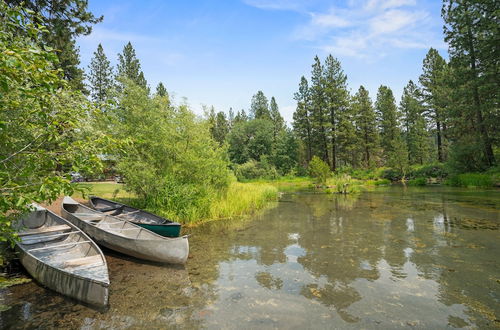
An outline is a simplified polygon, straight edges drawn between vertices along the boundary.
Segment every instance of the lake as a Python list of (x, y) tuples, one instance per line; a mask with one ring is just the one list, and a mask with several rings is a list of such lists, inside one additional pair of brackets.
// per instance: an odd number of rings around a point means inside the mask
[(31, 283), (0, 290), (0, 328), (60, 327), (89, 329), (98, 328), (250, 328), (255, 329), (402, 328), (457, 328), (470, 327), (491, 328), (500, 327), (500, 190), (469, 190), (446, 187), (412, 187), (392, 186), (378, 188), (350, 196), (320, 194), (308, 191), (284, 194), (272, 207), (248, 219), (211, 222), (190, 231), (191, 254), (186, 266), (165, 266), (142, 262), (105, 249), (110, 271), (110, 308), (106, 311), (97, 311)]

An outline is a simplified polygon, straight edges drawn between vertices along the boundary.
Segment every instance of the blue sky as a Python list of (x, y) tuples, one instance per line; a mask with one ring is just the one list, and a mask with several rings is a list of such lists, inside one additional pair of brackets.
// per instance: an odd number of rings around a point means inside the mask
[(252, 95), (261, 89), (269, 99), (274, 95), (283, 115), (290, 124), (295, 106), (293, 96), (302, 75), (309, 78), (313, 58), (317, 53), (323, 60), (329, 53), (339, 59), (348, 78), (349, 87), (353, 94), (362, 84), (368, 89), (373, 100), (379, 85), (383, 84), (392, 88), (398, 101), (404, 86), (410, 79), (416, 80), (421, 72), (422, 60), (430, 47), (436, 48), (446, 57), (446, 47), (442, 37), (441, 0), (340, 0), (336, 1), (302, 0), (167, 1), (153, 0), (131, 1), (105, 1), (89, 0), (89, 8), (96, 15), (104, 15), (104, 21), (95, 26), (92, 34), (78, 39), (83, 67), (87, 68), (93, 53), (100, 42), (113, 65), (117, 60), (117, 55), (128, 41), (132, 42), (148, 82), (154, 89), (161, 80), (178, 103), (185, 98), (195, 112), (201, 113), (203, 104), (227, 112), (230, 106), (235, 110), (249, 108)]

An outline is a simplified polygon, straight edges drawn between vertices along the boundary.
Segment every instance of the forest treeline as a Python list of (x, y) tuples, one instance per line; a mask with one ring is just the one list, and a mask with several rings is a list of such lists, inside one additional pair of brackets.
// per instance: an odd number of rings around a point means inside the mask
[[(71, 176), (76, 172), (96, 178), (110, 167), (124, 177), (128, 189), (134, 192), (142, 206), (168, 216), (191, 221), (214, 216), (214, 208), (221, 209), (227, 195), (240, 196), (233, 185), (235, 176), (241, 180), (306, 175), (320, 169), (324, 172), (351, 173), (382, 168), (394, 179), (404, 178), (416, 166), (432, 164), (432, 168), (456, 172), (479, 172), (495, 168), (499, 142), (497, 128), (499, 123), (498, 100), (498, 26), (495, 21), (496, 3), (492, 0), (462, 1), (444, 0), (442, 10), (449, 61), (431, 48), (423, 61), (422, 74), (417, 81), (409, 81), (400, 100), (396, 101), (389, 86), (381, 86), (373, 100), (363, 85), (352, 93), (340, 62), (330, 54), (324, 60), (314, 57), (310, 77), (301, 77), (294, 97), (297, 103), (292, 123), (286, 124), (279, 110), (277, 100), (258, 90), (249, 102), (249, 109), (225, 112), (207, 106), (204, 117), (196, 115), (187, 104), (174, 102), (163, 82), (151, 89), (131, 42), (126, 44), (118, 57), (117, 67), (113, 67), (103, 48), (99, 45), (88, 68), (81, 69), (76, 38), (91, 33), (93, 25), (103, 20), (89, 11), (86, 0), (9, 0), (0, 2), (0, 213), (0, 240), (12, 239), (11, 221), (28, 210), (30, 202), (50, 202), (62, 194), (71, 194), (80, 187), (71, 184)], [(265, 191), (267, 197), (275, 192)]]

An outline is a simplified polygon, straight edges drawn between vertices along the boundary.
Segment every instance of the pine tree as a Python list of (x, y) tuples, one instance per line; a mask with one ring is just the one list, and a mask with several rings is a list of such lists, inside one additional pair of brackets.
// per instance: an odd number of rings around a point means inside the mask
[(269, 103), (266, 97), (262, 91), (258, 91), (252, 98), (251, 102), (250, 115), (255, 119), (270, 119)]
[(228, 121), (229, 129), (233, 129), (232, 128), (235, 122), (235, 117), (234, 112), (231, 106), (228, 113)]
[(398, 125), (399, 116), (392, 91), (389, 87), (381, 85), (378, 90), (375, 106), (377, 115), (381, 139), (381, 146), (383, 150), (386, 162), (389, 158), (390, 154), (392, 154), (395, 144), (396, 138), (401, 135)]
[(400, 131), (396, 129), (394, 138), (392, 141), (392, 146), (390, 150), (387, 154), (387, 165), (396, 170), (400, 173), (401, 177), (401, 181), (404, 182), (409, 169), (409, 165), (407, 147)]
[(356, 141), (361, 152), (364, 167), (368, 168), (374, 165), (376, 151), (378, 147), (379, 139), (376, 123), (376, 116), (368, 91), (362, 86), (360, 86), (352, 101), (352, 106), (355, 118), (357, 137), (358, 137)]
[(207, 121), (210, 133), (212, 137), (215, 137), (216, 121), (216, 114), (215, 109), (212, 105), (210, 108), (211, 109), (207, 111), (205, 106), (203, 106), (204, 111), (207, 117)]
[(114, 83), (113, 76), (113, 70), (108, 59), (105, 54), (103, 48), (100, 43), (93, 57), (89, 66), (89, 72), (88, 79), (90, 83), (90, 94), (93, 100), (99, 104), (103, 104), (109, 97), (109, 92), (112, 87)]
[(299, 90), (294, 94), (294, 98), (297, 102), (297, 106), (296, 110), (293, 115), (293, 124), (294, 130), (297, 135), (302, 141), (306, 147), (306, 162), (309, 163), (312, 158), (312, 125), (310, 116), (311, 110), (310, 90), (308, 86), (308, 82), (306, 78), (302, 75), (299, 86)]
[(408, 159), (411, 164), (424, 164), (429, 158), (429, 135), (426, 128), (426, 122), (424, 116), (424, 109), (419, 100), (419, 91), (416, 85), (410, 80), (404, 89), (400, 104), (400, 108), (403, 118), (404, 133), (406, 140), (406, 145), (408, 149)]
[(236, 117), (235, 115), (234, 124), (235, 125), (239, 123), (248, 121), (249, 118), (248, 117), (244, 109), (240, 110), (242, 111), (238, 111)]
[(314, 154), (320, 155), (321, 159), (328, 164), (329, 163), (328, 140), (328, 134), (327, 130), (328, 122), (328, 114), (326, 110), (326, 100), (323, 80), (324, 74), (324, 69), (318, 56), (315, 56), (313, 66), (312, 64), (310, 95), (311, 99), (312, 138), (315, 149)]
[(437, 146), (437, 156), (439, 162), (446, 161), (446, 151), (444, 147), (446, 143), (444, 136), (446, 132), (446, 108), (449, 102), (447, 100), (448, 98), (445, 80), (446, 70), (447, 65), (445, 60), (441, 57), (437, 50), (431, 48), (427, 54), (423, 62), (423, 72), (419, 79), (419, 81), (422, 86), (421, 94), (427, 114), (431, 121), (435, 126)]
[(274, 138), (276, 139), (277, 136), (280, 131), (283, 130), (284, 126), (284, 120), (279, 111), (278, 106), (274, 97), (274, 95), (271, 99), (270, 104), (270, 118), (273, 123), (274, 131)]
[(216, 141), (221, 145), (223, 144), (229, 131), (229, 125), (226, 116), (224, 112), (221, 111), (217, 113), (215, 120), (215, 126), (213, 130), (213, 136)]
[(9, 6), (17, 6), (22, 4), (23, 7), (32, 11), (34, 15), (31, 19), (36, 23), (40, 23), (38, 17), (41, 16), (43, 21), (43, 25), (47, 27), (48, 32), (41, 35), (41, 39), (37, 40), (57, 50), (56, 54), (59, 60), (55, 65), (63, 71), (63, 75), (73, 88), (83, 91), (85, 91), (84, 81), (84, 72), (79, 66), (80, 62), (79, 55), (79, 51), (75, 41), (78, 36), (89, 35), (92, 30), (92, 25), (103, 21), (103, 16), (95, 17), (88, 9), (88, 0), (55, 0), (51, 1), (43, 0), (5, 0)]
[(168, 93), (165, 87), (161, 81), (157, 86), (156, 89), (156, 95), (161, 96), (159, 97), (164, 97), (168, 96)]
[(495, 166), (496, 160), (493, 151), (493, 144), (500, 142), (498, 136), (498, 124), (500, 120), (498, 112), (498, 95), (500, 88), (499, 59), (498, 1), (494, 0), (471, 1), (467, 0), (445, 0), (443, 3), (442, 16), (445, 22), (445, 40), (449, 45), (450, 63), (455, 73), (454, 78), (454, 105), (472, 121), (472, 129), (481, 145), (481, 149), (484, 156), (486, 166)]
[(123, 76), (131, 80), (139, 86), (146, 89), (147, 85), (143, 72), (141, 70), (141, 66), (139, 61), (136, 55), (135, 50), (129, 41), (124, 47), (122, 54), (118, 54), (118, 58), (119, 62), (117, 68), (118, 76)]
[(354, 134), (354, 129), (349, 111), (349, 93), (347, 89), (347, 77), (343, 71), (340, 62), (330, 54), (325, 61), (323, 76), (323, 86), (325, 98), (325, 103), (327, 111), (329, 133), (330, 137), (331, 157), (331, 170), (335, 171), (337, 167), (338, 158), (342, 158), (347, 159), (351, 153), (352, 146), (351, 142)]

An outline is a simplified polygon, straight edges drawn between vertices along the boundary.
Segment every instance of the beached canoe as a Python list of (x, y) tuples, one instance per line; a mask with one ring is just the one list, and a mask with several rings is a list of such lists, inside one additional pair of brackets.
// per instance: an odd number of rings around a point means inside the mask
[(113, 250), (138, 258), (151, 261), (176, 264), (184, 264), (187, 259), (189, 251), (189, 245), (187, 236), (172, 238), (161, 236), (134, 224), (124, 219), (105, 214), (85, 206), (66, 196), (63, 200), (61, 214), (68, 220), (81, 229), (99, 244)]
[(179, 237), (181, 229), (181, 224), (161, 217), (146, 211), (142, 210), (120, 203), (94, 196), (90, 196), (90, 206), (96, 210), (124, 219), (128, 220), (133, 223), (156, 233), (163, 236), (170, 237)]
[(30, 275), (41, 284), (59, 293), (97, 307), (105, 307), (108, 303), (109, 276), (106, 260), (100, 248), (83, 232), (78, 228), (64, 219), (44, 208), (36, 205), (34, 211), (17, 221), (14, 225), (18, 232), (19, 240), (16, 245), (16, 249), (19, 253), (20, 261)]

